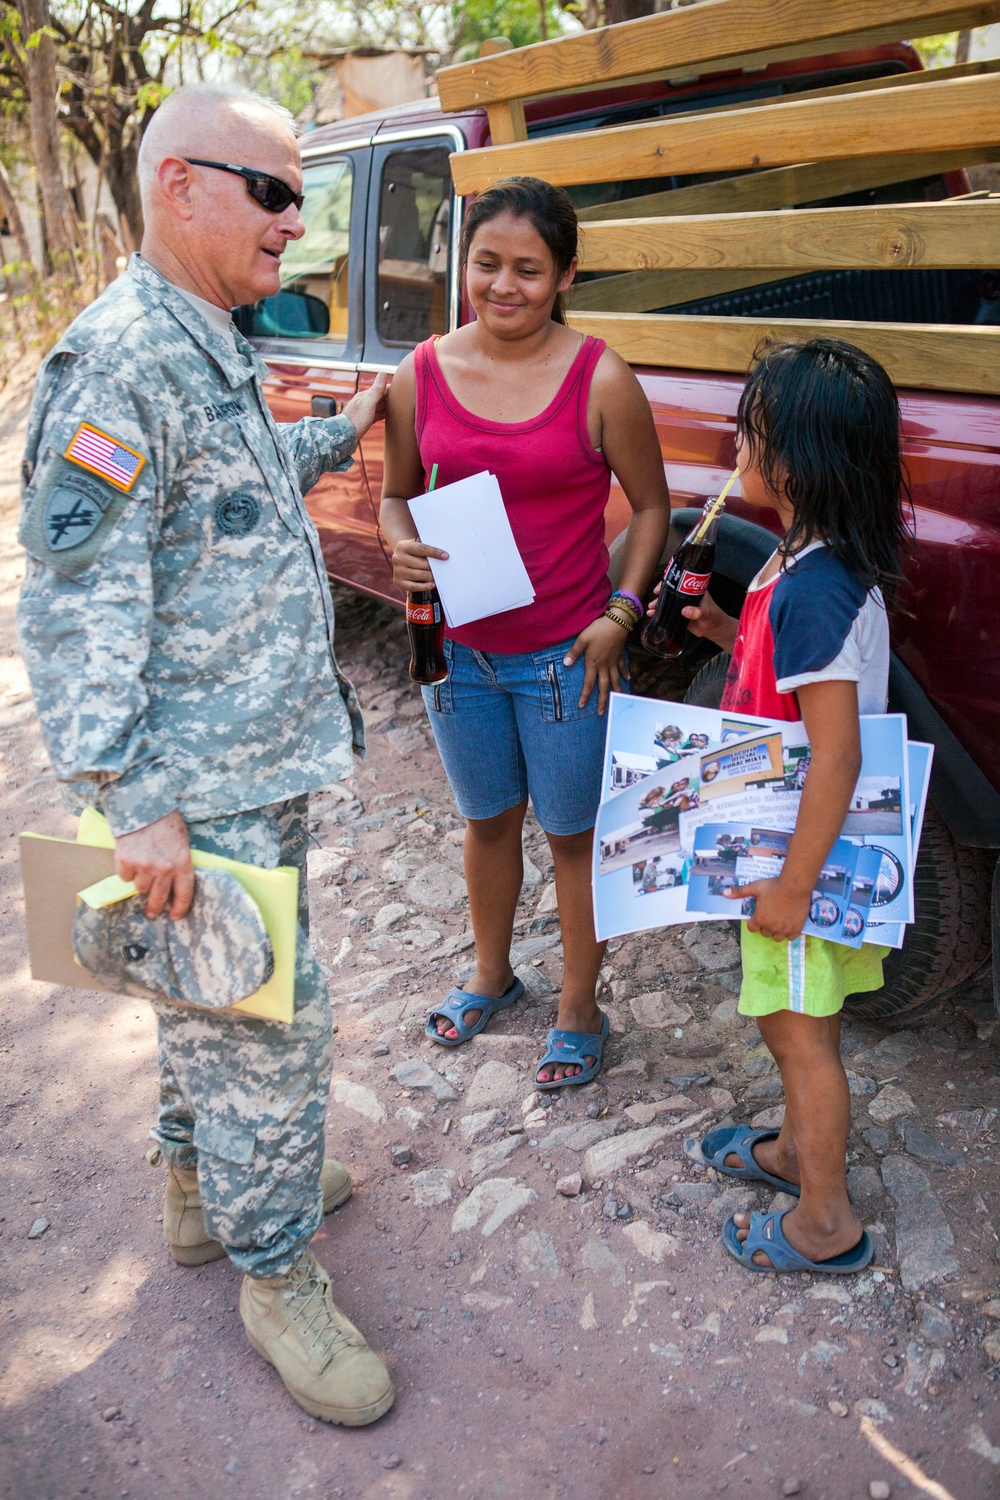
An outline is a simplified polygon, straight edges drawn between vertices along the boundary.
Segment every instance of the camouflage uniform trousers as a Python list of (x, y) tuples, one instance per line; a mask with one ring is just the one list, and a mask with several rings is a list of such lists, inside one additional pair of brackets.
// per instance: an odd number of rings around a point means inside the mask
[(168, 1164), (182, 1168), (196, 1167), (206, 1226), (241, 1271), (257, 1278), (288, 1273), (322, 1222), (320, 1175), (324, 1153), (324, 1122), (332, 1065), (332, 1026), (325, 980), (308, 944), (308, 896), (306, 866), (308, 797), (302, 796), (270, 806), (188, 825), (192, 847), (264, 867), (295, 865), (299, 870), (299, 939), (297, 949), (294, 1022), (290, 1025), (200, 1011), (167, 1003), (153, 1003), (158, 1023), (160, 1091), (158, 1123), (153, 1133)]

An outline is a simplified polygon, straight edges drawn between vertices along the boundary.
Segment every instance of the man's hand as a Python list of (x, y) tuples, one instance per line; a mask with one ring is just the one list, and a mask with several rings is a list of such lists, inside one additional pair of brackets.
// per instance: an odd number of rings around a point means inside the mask
[(350, 420), (360, 441), (374, 423), (385, 418), (388, 388), (386, 375), (380, 372), (367, 390), (354, 396), (344, 406), (342, 414)]
[(573, 665), (581, 655), (585, 655), (585, 675), (578, 707), (585, 707), (596, 683), (598, 687), (598, 714), (603, 716), (610, 691), (620, 691), (620, 680), (629, 676), (624, 651), (629, 632), (613, 621), (603, 616), (594, 621), (580, 633), (563, 658), (563, 664), (568, 667)]
[(397, 542), (392, 554), (393, 579), (397, 586), (407, 592), (413, 592), (435, 588), (433, 575), (426, 559), (447, 560), (448, 553), (422, 543), (416, 538), (404, 538)]
[(791, 890), (786, 882), (779, 878), (756, 881), (723, 891), (723, 895), (733, 900), (755, 899), (754, 911), (748, 922), (748, 930), (760, 933), (777, 941), (791, 940), (801, 935), (809, 912), (811, 892), (803, 893)]
[(151, 919), (159, 916), (171, 900), (168, 916), (173, 920), (181, 919), (190, 909), (194, 892), (194, 876), (187, 826), (177, 810), (151, 824), (116, 839), (116, 871), (122, 879), (134, 883), (139, 892), (147, 896), (146, 913)]

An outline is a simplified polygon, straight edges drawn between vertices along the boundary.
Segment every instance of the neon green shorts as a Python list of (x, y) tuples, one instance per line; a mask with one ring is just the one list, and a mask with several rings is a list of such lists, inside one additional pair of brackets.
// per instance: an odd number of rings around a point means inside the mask
[(742, 1015), (761, 1016), (784, 1010), (819, 1017), (840, 1013), (847, 995), (877, 990), (883, 986), (882, 962), (889, 949), (867, 943), (856, 949), (807, 934), (791, 941), (778, 941), (749, 930), (744, 921), (741, 936), (743, 976), (738, 1008)]

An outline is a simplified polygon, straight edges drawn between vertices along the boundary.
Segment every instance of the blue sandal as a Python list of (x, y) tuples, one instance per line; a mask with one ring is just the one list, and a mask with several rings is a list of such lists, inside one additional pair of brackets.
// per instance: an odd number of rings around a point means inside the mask
[[(701, 1142), (701, 1151), (706, 1163), (720, 1173), (748, 1182), (761, 1181), (796, 1198), (800, 1196), (800, 1186), (765, 1171), (753, 1157), (753, 1146), (763, 1140), (775, 1139), (780, 1132), (772, 1129), (757, 1129), (747, 1126), (719, 1127), (708, 1133)], [(725, 1157), (732, 1153), (738, 1154), (742, 1164), (739, 1168), (725, 1165)]]
[[(591, 1034), (552, 1028), (548, 1033), (545, 1055), (536, 1068), (535, 1089), (545, 1090), (588, 1083), (597, 1076), (601, 1068), (603, 1050), (610, 1028), (608, 1016), (602, 1012), (602, 1024), (600, 1033)], [(582, 1070), (579, 1074), (549, 1081), (540, 1081), (537, 1075), (547, 1064), (579, 1064)], [(589, 1055), (595, 1061), (589, 1065), (585, 1060)]]
[[(788, 1242), (781, 1227), (785, 1212), (752, 1212), (750, 1231), (745, 1242), (739, 1242), (734, 1216), (727, 1219), (722, 1229), (723, 1243), (736, 1260), (748, 1270), (766, 1273), (795, 1271), (819, 1274), (847, 1274), (861, 1271), (871, 1262), (874, 1251), (870, 1238), (865, 1230), (856, 1245), (846, 1252), (819, 1262), (812, 1262), (795, 1250)], [(763, 1266), (753, 1262), (753, 1254), (762, 1249), (771, 1261), (771, 1266)]]
[[(451, 990), (443, 1002), (432, 1011), (424, 1033), (430, 1039), (446, 1047), (455, 1047), (467, 1042), (482, 1032), (494, 1014), (511, 1006), (525, 995), (525, 985), (516, 977), (503, 996), (498, 998), (479, 995), (456, 987)], [(451, 1038), (440, 1035), (434, 1023), (436, 1017), (442, 1017), (450, 1021), (458, 1033), (457, 1037)], [(472, 1009), (478, 1009), (482, 1012), (477, 1022), (470, 1026), (465, 1023), (464, 1015)]]

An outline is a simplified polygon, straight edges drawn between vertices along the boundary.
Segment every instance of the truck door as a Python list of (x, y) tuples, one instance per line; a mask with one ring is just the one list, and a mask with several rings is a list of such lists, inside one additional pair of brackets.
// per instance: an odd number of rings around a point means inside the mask
[[(305, 417), (336, 415), (356, 392), (363, 341), (363, 253), (371, 148), (366, 145), (305, 157), (303, 171), (305, 235), (287, 246), (281, 262), (281, 292), (257, 304), (251, 315), (251, 336), (271, 372), (263, 388), (276, 421), (297, 421)], [(377, 522), (360, 460), (349, 471), (324, 475), (307, 496), (307, 506), (318, 529), (329, 576), (372, 592), (383, 594), (390, 580), (387, 565), (378, 541)]]
[[(413, 138), (376, 140), (373, 151), (368, 234), (366, 247), (365, 344), (360, 383), (364, 389), (381, 369), (391, 374), (410, 350), (433, 334), (443, 334), (458, 325), (457, 239), (449, 155), (464, 143), (454, 128)], [(382, 487), (384, 426), (376, 423), (361, 443), (365, 472), (374, 507), (379, 505)], [(392, 597), (401, 597), (392, 585)]]

